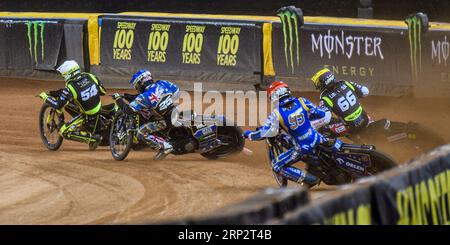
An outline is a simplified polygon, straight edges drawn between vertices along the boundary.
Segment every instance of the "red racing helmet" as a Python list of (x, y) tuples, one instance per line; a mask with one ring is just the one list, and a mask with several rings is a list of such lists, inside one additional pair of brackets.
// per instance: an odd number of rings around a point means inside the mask
[(274, 101), (278, 100), (287, 96), (290, 96), (291, 94), (290, 90), (287, 84), (281, 81), (275, 81), (268, 87), (267, 91), (268, 95), (271, 99), (273, 101)]

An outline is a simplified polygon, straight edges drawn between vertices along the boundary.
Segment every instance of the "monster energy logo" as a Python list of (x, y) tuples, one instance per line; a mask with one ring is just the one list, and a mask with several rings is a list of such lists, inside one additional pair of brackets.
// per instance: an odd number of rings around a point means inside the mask
[[(414, 80), (418, 80), (420, 74), (422, 69), (422, 41), (423, 23), (423, 19), (418, 16), (421, 14), (417, 14), (409, 17), (405, 20), (408, 26), (408, 36), (410, 51), (410, 57), (411, 67), (412, 73)], [(428, 23), (425, 24), (428, 25)]]
[(431, 55), (433, 61), (437, 60), (439, 65), (444, 62), (445, 66), (447, 66), (447, 61), (450, 55), (449, 48), (450, 50), (450, 44), (448, 40), (446, 35), (443, 40), (437, 40), (435, 43), (435, 40), (432, 40), (431, 45), (432, 52)]
[(33, 60), (34, 58), (34, 60), (37, 65), (38, 61), (38, 46), (40, 41), (40, 60), (43, 61), (44, 59), (44, 37), (45, 23), (42, 21), (28, 21), (24, 24), (27, 26), (27, 35), (29, 50), (30, 55)]
[[(299, 19), (302, 17), (298, 12), (302, 13), (301, 10), (292, 6), (288, 7), (283, 7), (278, 11), (277, 15), (280, 19), (282, 23), (284, 42), (284, 51), (285, 55), (286, 67), (290, 66), (292, 74), (295, 72), (294, 65), (294, 55), (296, 58), (296, 63), (298, 67), (300, 61), (299, 38), (299, 31), (298, 31), (300, 27), (303, 23), (303, 19)], [(294, 47), (294, 34), (295, 36), (295, 56), (293, 51)]]

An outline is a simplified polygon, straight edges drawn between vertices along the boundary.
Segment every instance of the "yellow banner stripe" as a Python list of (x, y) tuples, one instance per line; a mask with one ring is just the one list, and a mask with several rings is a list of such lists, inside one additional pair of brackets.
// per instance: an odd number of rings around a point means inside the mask
[(269, 76), (275, 76), (275, 72), (273, 64), (272, 47), (272, 23), (264, 23), (263, 26), (263, 53), (264, 61), (263, 59), (264, 65), (264, 75)]
[(88, 19), (90, 15), (91, 16), (97, 16), (102, 14), (100, 13), (62, 13), (40, 12), (0, 12), (0, 17), (22, 18), (52, 18), (71, 19), (75, 18), (78, 19)]
[(98, 16), (90, 16), (88, 19), (88, 40), (89, 52), (90, 64), (93, 65), (99, 65), (100, 63), (100, 35), (98, 23)]
[(186, 18), (193, 19), (191, 18), (200, 19), (213, 19), (236, 20), (243, 20), (260, 21), (269, 22), (278, 20), (278, 17), (274, 16), (261, 16), (239, 15), (228, 15), (206, 14), (190, 14), (172, 13), (150, 12), (123, 12), (118, 14), (121, 15), (143, 16), (152, 17), (158, 17), (181, 18)]
[[(183, 18), (215, 19), (234, 20), (249, 20), (253, 21), (274, 22), (280, 22), (278, 17), (274, 16), (259, 16), (237, 15), (224, 15), (202, 14), (177, 14), (171, 13), (149, 12), (123, 12), (119, 15), (130, 15), (139, 16), (160, 17)], [(396, 20), (379, 20), (371, 19), (349, 18), (334, 17), (312, 16), (304, 16), (305, 23), (330, 24), (352, 25), (361, 26), (370, 26), (393, 27), (407, 27), (404, 21)], [(430, 28), (441, 29), (450, 29), (450, 23), (446, 23), (430, 22)]]
[[(215, 19), (236, 20), (247, 20), (269, 22), (280, 22), (278, 16), (260, 16), (238, 15), (224, 15), (202, 14), (177, 14), (171, 13), (149, 12), (123, 12), (118, 15), (130, 15), (141, 16), (160, 17), (183, 18)], [(379, 20), (369, 19), (349, 18), (314, 16), (305, 16), (304, 18), (306, 23), (334, 24), (349, 25), (375, 26), (396, 27), (406, 27), (405, 21), (395, 20)], [(95, 16), (102, 15), (102, 13), (63, 13), (41, 12), (0, 12), (0, 17), (12, 17), (23, 18), (27, 17), (34, 18), (83, 18), (87, 19), (91, 16)], [(430, 22), (430, 29), (450, 29), (450, 23)]]

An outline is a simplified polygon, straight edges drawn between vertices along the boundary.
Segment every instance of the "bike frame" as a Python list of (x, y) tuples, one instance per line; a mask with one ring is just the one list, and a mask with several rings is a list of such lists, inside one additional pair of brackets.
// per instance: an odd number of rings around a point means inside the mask
[[(364, 152), (364, 151), (373, 149), (373, 146), (361, 146), (349, 144), (343, 144), (341, 149), (341, 151), (334, 152), (330, 149), (324, 146), (319, 146), (317, 150), (317, 154), (315, 155), (300, 156), (293, 164), (302, 161), (309, 167), (320, 167), (326, 173), (330, 172), (336, 167), (344, 171), (353, 178), (359, 178), (365, 176), (367, 173), (367, 169), (371, 163), (370, 155)], [(287, 149), (293, 147), (290, 142), (287, 142), (278, 135), (271, 143), (269, 139), (267, 141), (269, 148), (269, 157), (273, 165), (276, 162), (276, 158), (282, 153), (279, 148), (280, 146)], [(278, 146), (274, 146), (274, 144), (279, 144)], [(358, 152), (351, 152), (356, 151)]]

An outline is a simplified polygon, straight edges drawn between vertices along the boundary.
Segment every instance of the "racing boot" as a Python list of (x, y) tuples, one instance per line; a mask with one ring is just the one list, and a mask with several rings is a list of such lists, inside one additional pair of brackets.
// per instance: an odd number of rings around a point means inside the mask
[(287, 178), (288, 179), (297, 183), (304, 185), (308, 188), (310, 188), (318, 184), (319, 184), (320, 180), (319, 178), (307, 172), (297, 168), (289, 166), (282, 169), (281, 168), (280, 174)]
[(102, 140), (103, 139), (101, 135), (95, 134), (93, 136), (92, 134), (88, 143), (89, 146), (89, 150), (92, 151), (96, 149), (98, 147)]
[(154, 156), (154, 160), (160, 160), (164, 159), (167, 155), (171, 153), (173, 149), (173, 146), (164, 139), (161, 137), (156, 136), (151, 134), (147, 134), (144, 138), (147, 144), (153, 149), (158, 150), (158, 153)]
[(164, 141), (160, 148), (158, 152), (154, 157), (154, 160), (162, 160), (169, 154), (173, 151), (173, 146), (169, 143)]

